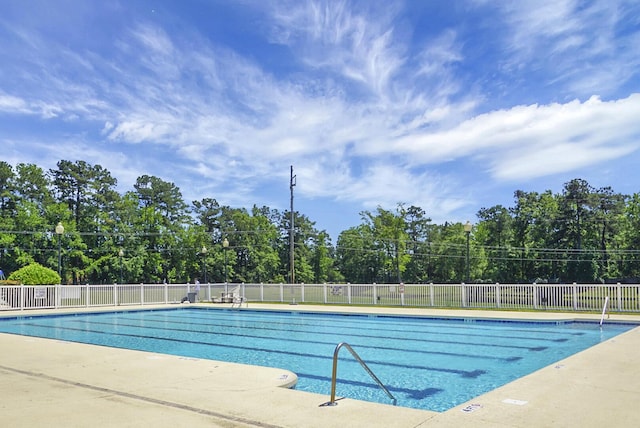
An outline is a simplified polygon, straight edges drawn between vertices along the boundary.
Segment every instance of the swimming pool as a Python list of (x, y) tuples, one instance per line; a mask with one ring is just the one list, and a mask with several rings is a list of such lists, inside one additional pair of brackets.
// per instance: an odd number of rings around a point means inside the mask
[[(237, 310), (198, 308), (171, 309), (49, 316), (22, 316), (0, 321), (0, 332), (42, 337), (123, 348), (281, 368), (293, 371), (300, 377), (296, 389), (330, 395), (333, 350), (340, 341), (349, 343), (396, 398), (399, 406), (438, 411), (443, 411), (630, 329), (636, 325), (608, 324), (602, 330), (597, 323), (575, 322), (510, 322), (475, 319), (444, 319), (379, 315), (353, 315), (282, 311)], [(349, 353), (342, 351), (338, 368), (337, 396), (386, 403), (391, 401)]]

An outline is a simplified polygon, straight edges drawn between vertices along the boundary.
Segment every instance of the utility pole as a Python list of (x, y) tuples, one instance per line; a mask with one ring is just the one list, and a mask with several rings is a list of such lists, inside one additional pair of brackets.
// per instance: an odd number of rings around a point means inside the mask
[(293, 207), (294, 196), (293, 189), (296, 184), (296, 177), (293, 173), (293, 167), (291, 164), (290, 181), (290, 229), (289, 233), (290, 249), (290, 283), (295, 284), (294, 249), (294, 205)]

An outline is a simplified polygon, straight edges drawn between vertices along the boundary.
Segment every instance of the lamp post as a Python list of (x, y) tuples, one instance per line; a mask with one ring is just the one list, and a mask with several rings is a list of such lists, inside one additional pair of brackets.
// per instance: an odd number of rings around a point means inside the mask
[(464, 231), (466, 235), (466, 282), (469, 283), (470, 281), (470, 234), (472, 229), (472, 225), (468, 220), (464, 225)]
[(225, 293), (226, 291), (226, 285), (228, 281), (227, 262), (227, 250), (229, 246), (229, 242), (227, 238), (225, 238), (222, 243), (224, 252), (224, 267), (225, 287)]
[(293, 173), (293, 167), (291, 164), (290, 187), (290, 219), (289, 240), (290, 270), (290, 283), (293, 284), (295, 283), (295, 273), (294, 240), (294, 211), (293, 207), (294, 197), (293, 189), (296, 185), (296, 177)]
[(202, 256), (203, 272), (203, 278), (205, 285), (207, 282), (207, 273), (206, 260), (206, 256), (208, 251), (206, 247), (206, 246), (203, 245), (201, 251)]
[(120, 272), (120, 284), (124, 283), (123, 282), (123, 259), (124, 253), (123, 249), (120, 249), (118, 253), (119, 258)]
[[(55, 233), (57, 234), (58, 238), (58, 273), (61, 278), (61, 236), (64, 232), (64, 227), (60, 221), (56, 226), (55, 229)], [(62, 278), (61, 281), (62, 283)]]

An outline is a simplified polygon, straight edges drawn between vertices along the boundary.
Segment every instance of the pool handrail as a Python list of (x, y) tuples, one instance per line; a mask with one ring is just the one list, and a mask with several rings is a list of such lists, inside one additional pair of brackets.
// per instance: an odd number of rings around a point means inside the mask
[(602, 327), (604, 321), (604, 317), (607, 309), (607, 307), (609, 300), (609, 296), (606, 296), (605, 299), (603, 306), (601, 318), (600, 323), (600, 327)]
[(324, 404), (328, 406), (333, 406), (338, 405), (335, 398), (336, 392), (337, 370), (338, 355), (341, 348), (345, 346), (353, 356), (387, 395), (392, 401), (395, 406), (397, 402), (396, 399), (377, 377), (349, 344), (345, 342), (341, 342), (336, 347), (334, 351), (333, 360), (331, 392), (330, 402)]

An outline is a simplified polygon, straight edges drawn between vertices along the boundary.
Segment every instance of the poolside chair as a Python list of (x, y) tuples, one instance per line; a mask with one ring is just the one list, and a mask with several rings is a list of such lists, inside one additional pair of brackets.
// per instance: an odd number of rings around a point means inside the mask
[(233, 308), (236, 304), (238, 308), (242, 306), (242, 303), (245, 303), (248, 308), (248, 303), (244, 296), (241, 295), (240, 290), (240, 286), (238, 286), (233, 289), (232, 289), (230, 293), (232, 297), (231, 302)]

